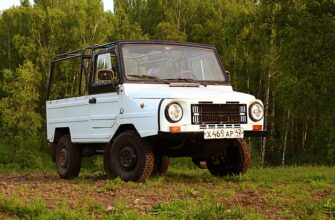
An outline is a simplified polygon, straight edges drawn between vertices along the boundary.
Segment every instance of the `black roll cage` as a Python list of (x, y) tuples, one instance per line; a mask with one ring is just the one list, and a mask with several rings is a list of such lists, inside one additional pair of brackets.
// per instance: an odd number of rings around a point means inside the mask
[[(51, 86), (55, 64), (62, 61), (71, 59), (76, 58), (81, 58), (80, 78), (79, 79), (79, 88), (81, 88), (82, 79), (83, 73), (84, 71), (85, 80), (86, 86), (85, 84), (86, 92), (90, 91), (89, 90), (89, 87), (91, 83), (91, 79), (90, 75), (94, 70), (94, 52), (98, 49), (105, 49), (110, 48), (116, 45), (116, 42), (112, 42), (114, 43), (110, 43), (99, 45), (90, 46), (85, 48), (57, 55), (52, 59), (50, 66), (50, 71), (48, 83), (47, 96), (47, 100), (49, 100), (51, 90)], [(86, 58), (92, 59), (91, 60), (90, 70), (87, 70), (86, 66), (84, 64), (85, 57)], [(81, 96), (81, 90), (79, 90), (79, 96)]]
[[(202, 48), (213, 49), (218, 60), (220, 66), (224, 74), (227, 81), (219, 83), (226, 85), (230, 85), (229, 78), (226, 74), (220, 58), (215, 47), (211, 45), (207, 45), (198, 43), (184, 42), (173, 41), (157, 40), (123, 40), (110, 43), (103, 44), (86, 47), (81, 49), (57, 55), (51, 60), (50, 69), (49, 80), (48, 78), (47, 95), (46, 100), (49, 100), (50, 96), (53, 73), (55, 64), (62, 61), (71, 59), (76, 58), (81, 58), (81, 63), (79, 83), (79, 88), (81, 87), (83, 72), (85, 77), (85, 90), (87, 95), (90, 91), (89, 89), (92, 82), (92, 75), (95, 70), (95, 55), (100, 54), (94, 52), (97, 50), (107, 50), (111, 48), (115, 47), (115, 51), (118, 61), (119, 77), (121, 85), (124, 81), (129, 82), (134, 82), (125, 78), (123, 73), (124, 67), (122, 56), (122, 52), (121, 48), (122, 44), (157, 44), (176, 45), (198, 47)], [(84, 64), (84, 59), (90, 59), (91, 64), (89, 71)], [(148, 80), (136, 80), (136, 82), (148, 82)], [(81, 89), (79, 89), (79, 97), (81, 94)], [(153, 84), (155, 82), (149, 81)]]

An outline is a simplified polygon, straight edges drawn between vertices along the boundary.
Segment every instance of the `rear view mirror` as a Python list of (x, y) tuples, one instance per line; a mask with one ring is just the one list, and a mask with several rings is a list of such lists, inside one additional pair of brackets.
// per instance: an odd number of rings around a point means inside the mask
[(230, 80), (230, 72), (229, 71), (225, 71), (226, 75), (227, 75), (229, 80)]
[(97, 75), (98, 73), (98, 79), (102, 81), (110, 81), (111, 81), (111, 83), (114, 78), (114, 72), (112, 70), (104, 69), (100, 69), (102, 70), (98, 70)]

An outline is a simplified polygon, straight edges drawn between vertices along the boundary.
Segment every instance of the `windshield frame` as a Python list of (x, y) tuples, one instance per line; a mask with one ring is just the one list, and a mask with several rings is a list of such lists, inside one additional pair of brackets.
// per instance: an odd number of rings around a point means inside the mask
[[(144, 40), (140, 40), (138, 41), (123, 41), (119, 42), (119, 54), (123, 75), (122, 73), (123, 82), (128, 83), (162, 84), (166, 84), (167, 83), (162, 80), (155, 80), (148, 78), (139, 79), (133, 80), (128, 78), (125, 69), (123, 57), (123, 47), (129, 45), (161, 45), (182, 46), (187, 47), (200, 48), (210, 50), (212, 51), (216, 59), (220, 69), (221, 70), (225, 80), (224, 81), (202, 80), (192, 80), (192, 82), (197, 83), (209, 85), (230, 85), (230, 80), (228, 75), (227, 75), (220, 58), (216, 49), (214, 46), (195, 43), (185, 42), (166, 41), (156, 40), (149, 40), (151, 41)], [(184, 80), (180, 80), (177, 79), (173, 80), (169, 80), (172, 82), (185, 82)]]

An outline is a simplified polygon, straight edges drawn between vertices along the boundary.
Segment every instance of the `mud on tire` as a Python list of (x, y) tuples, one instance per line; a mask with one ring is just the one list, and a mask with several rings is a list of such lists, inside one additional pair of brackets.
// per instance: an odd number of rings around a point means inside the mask
[(235, 140), (231, 145), (226, 147), (224, 152), (221, 153), (210, 158), (206, 161), (208, 169), (213, 176), (219, 176), (234, 175), (242, 173), (246, 173), (246, 172), (250, 166), (250, 152), (249, 148), (247, 144), (244, 140)]
[[(106, 158), (104, 164), (106, 173), (111, 175), (114, 177), (120, 177), (124, 181), (128, 181), (143, 182), (152, 174), (154, 167), (154, 156), (151, 145), (142, 140), (136, 131), (126, 131), (118, 135), (110, 146), (110, 149), (106, 149), (109, 154), (109, 158)], [(109, 161), (109, 166), (107, 164)]]
[(81, 148), (71, 143), (71, 140), (69, 135), (63, 135), (59, 140), (56, 147), (56, 165), (58, 173), (60, 177), (66, 179), (76, 177), (78, 176), (80, 171), (81, 165)]

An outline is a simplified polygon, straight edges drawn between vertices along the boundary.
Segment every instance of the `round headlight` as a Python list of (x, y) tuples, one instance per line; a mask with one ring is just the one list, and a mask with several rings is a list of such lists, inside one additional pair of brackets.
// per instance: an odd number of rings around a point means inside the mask
[(259, 121), (263, 118), (264, 114), (264, 109), (262, 105), (260, 103), (256, 102), (252, 104), (251, 104), (249, 108), (249, 114), (251, 119), (256, 122), (257, 121)]
[(165, 110), (165, 114), (166, 118), (169, 122), (174, 123), (180, 121), (183, 115), (183, 110), (179, 103), (171, 103), (169, 104), (168, 104)]

